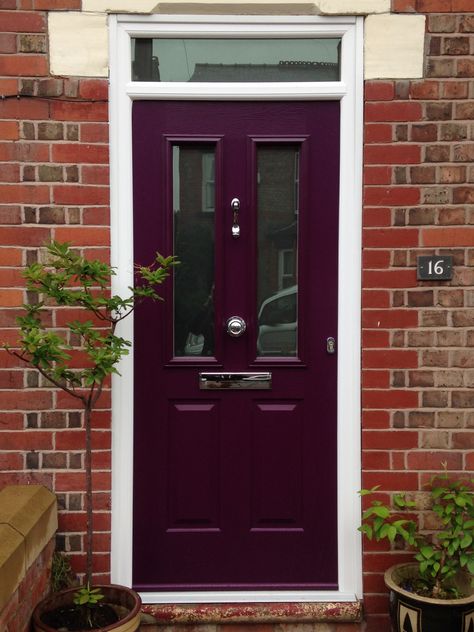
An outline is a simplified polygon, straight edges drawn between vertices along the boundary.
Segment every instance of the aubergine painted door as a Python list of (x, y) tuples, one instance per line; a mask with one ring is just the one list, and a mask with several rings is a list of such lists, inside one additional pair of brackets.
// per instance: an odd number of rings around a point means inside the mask
[(335, 102), (142, 102), (133, 105), (134, 223), (135, 262), (151, 263), (155, 252), (178, 255), (181, 263), (163, 290), (164, 303), (144, 304), (136, 310), (134, 356), (134, 464), (133, 585), (141, 591), (268, 589), (337, 589), (336, 397), (337, 362), (331, 338), (336, 336), (337, 316), (339, 148), (339, 104)]

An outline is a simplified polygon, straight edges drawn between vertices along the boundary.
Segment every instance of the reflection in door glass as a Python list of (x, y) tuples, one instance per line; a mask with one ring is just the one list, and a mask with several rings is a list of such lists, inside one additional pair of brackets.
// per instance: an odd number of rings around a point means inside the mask
[(297, 356), (297, 268), (299, 185), (299, 151), (297, 147), (284, 145), (267, 145), (259, 147), (257, 151), (258, 259), (257, 309), (258, 319), (257, 356)]
[(214, 280), (215, 152), (213, 146), (190, 145), (175, 145), (173, 149), (172, 172), (174, 236), (174, 252), (180, 262), (175, 271), (174, 302), (174, 356), (214, 356)]

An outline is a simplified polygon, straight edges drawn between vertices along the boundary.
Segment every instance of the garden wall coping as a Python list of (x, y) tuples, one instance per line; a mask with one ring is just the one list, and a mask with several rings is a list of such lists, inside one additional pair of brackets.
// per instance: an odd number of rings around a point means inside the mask
[(21, 485), (17, 486), (9, 486), (0, 491), (0, 611), (2, 610), (23, 579), (27, 571), (53, 536), (58, 527), (57, 516), (57, 503), (55, 495), (45, 487), (34, 485)]

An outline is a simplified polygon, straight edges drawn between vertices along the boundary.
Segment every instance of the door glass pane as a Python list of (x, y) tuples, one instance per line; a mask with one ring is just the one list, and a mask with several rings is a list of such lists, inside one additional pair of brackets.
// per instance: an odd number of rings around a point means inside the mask
[(268, 145), (258, 147), (257, 157), (258, 269), (257, 300), (258, 325), (257, 356), (297, 356), (297, 270), (299, 179), (299, 151), (297, 147), (282, 145)]
[(174, 145), (173, 150), (172, 170), (173, 202), (174, 253), (181, 263), (175, 270), (174, 313), (174, 356), (214, 356), (214, 292), (215, 192), (215, 152), (213, 147), (202, 145)]
[(274, 39), (253, 39), (153, 38), (132, 38), (132, 81), (199, 82), (299, 82), (340, 81), (340, 38)]

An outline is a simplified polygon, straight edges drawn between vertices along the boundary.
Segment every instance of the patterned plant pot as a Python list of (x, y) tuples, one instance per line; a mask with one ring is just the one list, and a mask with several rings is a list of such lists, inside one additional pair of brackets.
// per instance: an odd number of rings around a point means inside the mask
[[(134, 591), (121, 585), (108, 585), (94, 586), (94, 588), (100, 588), (104, 596), (103, 602), (111, 606), (116, 611), (120, 618), (116, 623), (109, 625), (105, 627), (95, 628), (93, 632), (134, 632), (139, 629), (140, 622), (141, 600), (138, 594)], [(72, 588), (54, 594), (37, 605), (33, 613), (33, 626), (34, 632), (57, 632), (57, 629), (46, 624), (42, 620), (42, 615), (57, 608), (66, 607), (73, 604), (74, 595), (77, 591), (77, 588)]]
[(390, 592), (390, 612), (392, 632), (474, 632), (474, 589), (470, 583), (470, 577), (466, 574), (457, 583), (460, 590), (470, 596), (459, 599), (438, 599), (419, 596), (400, 587), (403, 581), (417, 576), (418, 564), (398, 564), (388, 569), (384, 577), (385, 583)]

